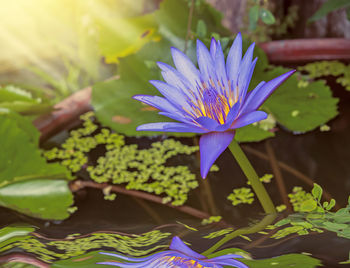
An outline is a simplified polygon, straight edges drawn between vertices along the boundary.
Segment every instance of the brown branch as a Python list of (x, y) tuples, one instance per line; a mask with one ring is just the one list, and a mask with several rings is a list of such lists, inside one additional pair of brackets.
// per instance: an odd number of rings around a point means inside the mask
[(4, 263), (17, 262), (24, 263), (28, 264), (33, 265), (40, 268), (49, 268), (50, 266), (50, 265), (44, 262), (37, 259), (33, 256), (28, 255), (19, 253), (14, 253), (6, 255), (0, 257), (0, 263)]
[(87, 181), (77, 180), (72, 182), (70, 186), (72, 191), (77, 191), (81, 189), (86, 187), (100, 189), (102, 190), (107, 187), (111, 187), (111, 191), (117, 193), (124, 194), (136, 197), (156, 203), (164, 205), (170, 207), (197, 218), (201, 219), (205, 219), (211, 216), (207, 213), (191, 207), (183, 205), (181, 206), (175, 206), (169, 203), (163, 203), (162, 198), (148, 193), (134, 190), (128, 190), (122, 187), (116, 185), (112, 185), (105, 183), (100, 184), (92, 181)]
[(288, 212), (294, 211), (293, 210), (288, 198), (288, 193), (287, 193), (283, 178), (282, 173), (278, 164), (277, 161), (276, 157), (270, 142), (271, 141), (267, 140), (265, 142), (265, 146), (270, 164), (274, 175), (275, 177), (275, 181), (279, 190), (280, 195), (283, 202), (286, 206)]
[[(310, 178), (301, 172), (281, 161), (277, 161), (278, 166), (282, 169), (292, 174), (297, 178), (304, 182), (312, 187), (313, 187), (314, 183), (314, 181)], [(261, 152), (248, 146), (243, 146), (243, 149), (249, 153), (250, 153), (264, 160), (268, 161), (268, 156)], [(329, 193), (324, 189), (323, 194), (326, 200), (329, 201), (333, 198), (332, 197), (330, 193)], [(336, 202), (335, 208), (338, 209), (340, 208), (338, 204)]]
[(71, 123), (78, 119), (80, 115), (86, 112), (91, 110), (90, 102), (91, 98), (91, 94), (92, 90), (91, 87), (88, 87), (75, 93), (70, 96), (54, 106), (55, 110), (51, 113), (47, 115), (43, 115), (39, 117), (33, 122), (36, 127), (41, 133), (40, 140), (43, 141), (45, 140), (55, 133), (67, 126)]

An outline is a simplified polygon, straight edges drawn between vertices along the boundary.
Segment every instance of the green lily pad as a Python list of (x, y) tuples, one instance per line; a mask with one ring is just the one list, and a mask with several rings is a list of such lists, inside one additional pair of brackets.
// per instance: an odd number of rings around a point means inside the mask
[[(278, 123), (282, 125), (291, 131), (299, 133), (310, 131), (329, 121), (337, 115), (337, 107), (338, 99), (333, 97), (330, 88), (321, 80), (310, 83), (305, 87), (298, 87), (298, 73), (296, 73), (280, 86), (268, 99), (262, 108), (273, 115)], [(288, 71), (288, 69), (278, 67), (264, 74), (260, 74), (254, 77), (255, 83), (257, 83), (256, 79), (263, 77), (263, 79), (258, 79), (259, 81), (264, 80), (268, 81)]]
[(64, 167), (58, 164), (48, 164), (38, 148), (38, 140), (33, 139), (39, 137), (38, 131), (32, 128), (30, 120), (20, 116), (9, 113), (0, 116), (0, 137), (3, 142), (0, 144), (0, 148), (3, 153), (0, 156), (0, 206), (7, 207), (31, 216), (46, 219), (63, 219), (69, 216), (67, 209), (73, 204), (73, 196), (69, 189), (67, 179), (71, 178), (70, 172)]
[(37, 218), (58, 220), (68, 218), (70, 213), (66, 210), (73, 204), (73, 197), (68, 186), (67, 181), (63, 180), (35, 179), (31, 179), (31, 180), (16, 182), (0, 188), (0, 205)]
[(259, 126), (253, 125), (249, 125), (242, 128), (237, 129), (236, 132), (235, 139), (239, 142), (257, 142), (265, 139), (270, 137), (274, 137), (275, 135), (274, 133), (263, 129), (259, 128)]

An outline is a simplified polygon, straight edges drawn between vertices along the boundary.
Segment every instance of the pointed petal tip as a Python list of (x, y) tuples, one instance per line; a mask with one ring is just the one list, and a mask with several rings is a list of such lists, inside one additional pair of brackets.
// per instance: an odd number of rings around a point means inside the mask
[(234, 137), (234, 131), (227, 131), (223, 132), (210, 132), (206, 134), (202, 135), (199, 141), (200, 153), (200, 170), (202, 178), (206, 178), (207, 175), (211, 167), (219, 156), (228, 146), (231, 142)]
[(182, 54), (184, 53), (177, 48), (175, 47), (170, 47), (170, 50), (173, 57), (176, 57), (174, 56), (178, 54)]
[(203, 47), (207, 48), (204, 44), (200, 39), (198, 39), (196, 40), (197, 50), (199, 47), (203, 48)]
[(147, 96), (149, 95), (147, 95), (137, 94), (139, 95), (135, 95), (131, 97), (133, 99), (138, 101), (142, 101), (143, 97)]
[(277, 84), (276, 88), (281, 84), (287, 79), (295, 73), (297, 71), (294, 69), (292, 70), (291, 70), (271, 80), (271, 81), (275, 79), (280, 79), (280, 81), (278, 85)]
[(292, 70), (286, 73), (286, 75), (287, 73), (289, 77), (290, 76), (296, 72), (296, 69), (292, 69)]
[(149, 80), (148, 82), (157, 88), (157, 84), (158, 86), (160, 83), (164, 84), (162, 83), (167, 84), (165, 82), (157, 80)]
[(241, 32), (238, 32), (235, 38), (235, 40), (238, 39), (238, 40), (242, 40), (242, 36)]
[(156, 63), (158, 67), (162, 70), (166, 69), (167, 66), (168, 65), (162, 62), (157, 61)]

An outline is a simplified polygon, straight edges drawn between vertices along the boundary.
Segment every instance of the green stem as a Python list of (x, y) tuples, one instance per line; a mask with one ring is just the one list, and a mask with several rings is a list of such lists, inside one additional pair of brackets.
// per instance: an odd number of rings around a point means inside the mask
[(256, 172), (243, 151), (240, 147), (237, 141), (233, 140), (229, 146), (231, 152), (240, 166), (251, 185), (266, 214), (275, 214), (277, 213), (274, 205), (270, 197), (265, 189)]
[(227, 235), (207, 250), (201, 254), (208, 256), (216, 250), (221, 246), (230, 240), (236, 237), (241, 235), (255, 233), (264, 229), (270, 224), (274, 221), (277, 216), (277, 212), (273, 203), (270, 197), (265, 189), (256, 172), (249, 161), (237, 142), (234, 139), (229, 146), (231, 152), (240, 166), (243, 172), (247, 178), (250, 183), (264, 210), (267, 215), (257, 224), (251, 227), (239, 229)]

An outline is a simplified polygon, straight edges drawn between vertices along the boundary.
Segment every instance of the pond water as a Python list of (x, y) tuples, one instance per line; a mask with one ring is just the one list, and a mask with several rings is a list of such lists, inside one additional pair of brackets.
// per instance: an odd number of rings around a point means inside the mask
[[(199, 252), (203, 252), (221, 238), (202, 238), (213, 232), (228, 228), (236, 228), (244, 227), (263, 218), (261, 207), (257, 201), (250, 205), (244, 204), (235, 207), (226, 199), (233, 189), (247, 185), (245, 177), (229, 152), (225, 152), (216, 163), (221, 169), (217, 172), (213, 172), (206, 181), (201, 181), (199, 188), (191, 192), (187, 205), (213, 215), (222, 215), (224, 222), (203, 226), (200, 219), (170, 207), (118, 193), (114, 201), (105, 200), (102, 191), (98, 189), (85, 188), (75, 192), (75, 204), (79, 209), (66, 221), (44, 221), (30, 218), (10, 210), (0, 207), (0, 227), (13, 226), (31, 226), (36, 228), (35, 232), (20, 239), (11, 239), (0, 241), (0, 262), (6, 267), (7, 256), (16, 256), (22, 260), (38, 260), (57, 263), (52, 267), (91, 267), (83, 261), (94, 259), (87, 253), (102, 251), (118, 251), (126, 255), (141, 256), (160, 249), (166, 249), (174, 235), (178, 235), (184, 240), (190, 243), (192, 248)], [(276, 137), (266, 142), (247, 144), (243, 148), (259, 174), (273, 173), (266, 151), (267, 147), (272, 148), (277, 159), (322, 186), (336, 200), (339, 207), (345, 207), (350, 193), (350, 141), (350, 94), (342, 92), (339, 116), (330, 122), (331, 131), (325, 132), (315, 131), (301, 135), (295, 135), (281, 130), (277, 132)], [(341, 238), (334, 232), (325, 231), (320, 234), (315, 232), (302, 236), (293, 234), (277, 240), (262, 234), (249, 235), (250, 241), (243, 237), (238, 237), (225, 244), (224, 248), (239, 248), (249, 252), (254, 259), (263, 259), (290, 253), (307, 253), (320, 260), (327, 267), (346, 267), (337, 263), (347, 260), (350, 249), (349, 239)], [(313, 186), (282, 168), (283, 180), (288, 193), (292, 192), (294, 186), (301, 186), (309, 192)], [(179, 163), (189, 165), (192, 171), (198, 172), (199, 168), (196, 155), (175, 157), (171, 164)], [(266, 187), (276, 205), (284, 203), (277, 185), (274, 178)], [(146, 147), (150, 144), (150, 139), (130, 139), (126, 141)], [(49, 146), (68, 137), (66, 131), (48, 141)], [(191, 144), (193, 139), (180, 139), (184, 143)], [(79, 255), (78, 261), (63, 262)], [(281, 219), (287, 216), (287, 211), (277, 216)], [(130, 241), (127, 243), (121, 243), (117, 241)], [(82, 177), (87, 175), (82, 173)]]

